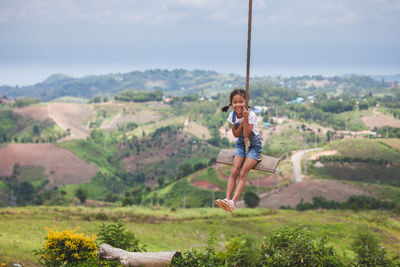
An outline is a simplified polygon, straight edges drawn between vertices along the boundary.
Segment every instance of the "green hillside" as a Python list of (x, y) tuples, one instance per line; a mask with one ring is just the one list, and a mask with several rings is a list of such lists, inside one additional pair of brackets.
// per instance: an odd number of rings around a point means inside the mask
[(333, 150), (338, 151), (338, 155), (324, 156), (320, 157), (319, 161), (323, 163), (323, 167), (316, 167), (313, 163), (310, 167), (310, 172), (317, 177), (338, 179), (343, 180), (355, 181), (390, 185), (400, 187), (399, 175), (400, 171), (400, 151), (377, 139), (347, 139), (334, 142), (326, 146), (323, 150)]
[(43, 120), (44, 121), (35, 120), (30, 117), (26, 116), (22, 116), (10, 110), (0, 110), (0, 143), (19, 142), (19, 143), (38, 142), (52, 142), (66, 136), (68, 132), (61, 129), (53, 120), (49, 119)]

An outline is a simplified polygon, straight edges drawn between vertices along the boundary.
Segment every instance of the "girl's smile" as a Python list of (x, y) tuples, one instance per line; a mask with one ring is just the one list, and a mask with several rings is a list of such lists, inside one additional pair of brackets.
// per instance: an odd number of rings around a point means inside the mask
[(231, 102), (233, 108), (236, 112), (238, 115), (242, 115), (245, 105), (245, 100), (243, 96), (239, 94), (238, 94), (234, 96), (233, 96), (232, 100), (232, 104)]

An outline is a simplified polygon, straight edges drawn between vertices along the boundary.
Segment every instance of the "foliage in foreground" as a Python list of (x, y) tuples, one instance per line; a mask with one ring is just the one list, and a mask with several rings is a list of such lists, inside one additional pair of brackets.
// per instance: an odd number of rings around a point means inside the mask
[[(275, 231), (271, 236), (265, 237), (261, 244), (257, 244), (254, 237), (249, 235), (235, 237), (225, 244), (225, 251), (216, 250), (215, 230), (210, 233), (205, 249), (201, 251), (194, 249), (185, 252), (179, 257), (173, 259), (170, 266), (272, 266), (276, 267), (285, 266), (294, 266), (305, 267), (312, 266), (335, 267), (347, 266), (352, 267), (365, 267), (380, 266), (385, 267), (400, 266), (400, 254), (391, 258), (387, 256), (386, 249), (379, 246), (379, 241), (374, 233), (365, 226), (358, 226), (351, 246), (356, 256), (351, 258), (347, 254), (339, 255), (335, 249), (328, 244), (328, 239), (325, 235), (315, 238), (307, 228), (301, 227), (292, 228), (285, 226)], [(76, 229), (63, 231), (49, 230), (44, 248), (35, 252), (43, 266), (121, 266), (119, 262), (109, 261), (98, 258), (96, 254), (99, 242), (96, 242), (96, 236), (88, 237), (83, 234), (78, 234)], [(131, 251), (145, 251), (145, 245), (140, 245), (139, 241), (132, 232), (126, 231), (122, 222), (105, 226), (104, 224), (100, 227), (99, 238), (100, 243), (106, 242), (112, 246)]]
[(213, 233), (211, 233), (204, 251), (191, 250), (183, 254), (182, 257), (173, 259), (171, 266), (270, 266), (278, 267), (283, 266), (322, 266), (326, 267), (357, 266), (361, 267), (384, 266), (400, 266), (400, 257), (396, 256), (390, 259), (386, 254), (386, 250), (379, 247), (377, 238), (374, 233), (365, 227), (360, 227), (356, 235), (352, 246), (356, 255), (355, 259), (346, 258), (346, 255), (340, 257), (333, 247), (328, 245), (328, 239), (325, 235), (315, 240), (306, 228), (300, 227), (292, 229), (288, 227), (279, 228), (271, 237), (266, 237), (260, 245), (256, 246), (254, 239), (250, 236), (246, 236), (242, 238), (237, 237), (225, 244), (226, 252), (215, 251), (215, 238)]
[(96, 240), (97, 236), (88, 237), (81, 233), (77, 233), (77, 229), (60, 231), (49, 229), (45, 239), (46, 239), (45, 246), (40, 250), (34, 252), (39, 258), (39, 263), (44, 266), (85, 266), (89, 267), (94, 266), (123, 266), (117, 262), (108, 261), (98, 258), (97, 253), (99, 243), (106, 243), (115, 247), (134, 252), (140, 252), (145, 251), (145, 245), (140, 243), (140, 241), (136, 238), (134, 233), (130, 231), (126, 231), (123, 224), (119, 222), (119, 223), (107, 225), (101, 224), (98, 235), (100, 239)]

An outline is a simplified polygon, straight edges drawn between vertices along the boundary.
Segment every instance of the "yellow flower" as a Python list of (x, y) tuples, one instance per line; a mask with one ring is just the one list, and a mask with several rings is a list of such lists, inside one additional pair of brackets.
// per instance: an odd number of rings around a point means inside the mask
[(2, 267), (6, 266), (6, 263), (1, 263), (1, 265)]

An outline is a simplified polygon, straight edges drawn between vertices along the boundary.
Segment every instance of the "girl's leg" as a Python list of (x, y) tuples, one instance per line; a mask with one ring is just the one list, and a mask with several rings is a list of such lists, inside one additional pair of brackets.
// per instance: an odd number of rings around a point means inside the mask
[(232, 199), (235, 205), (238, 199), (243, 191), (245, 186), (248, 173), (256, 164), (257, 162), (258, 161), (252, 158), (246, 157), (246, 158), (240, 170), (239, 175), (239, 180), (236, 187), (235, 193), (233, 199)]
[(226, 195), (226, 199), (230, 200), (232, 196), (232, 194), (236, 184), (236, 180), (239, 174), (240, 170), (241, 167), (245, 159), (244, 157), (239, 156), (235, 156), (234, 159), (233, 164), (229, 178), (227, 188)]

